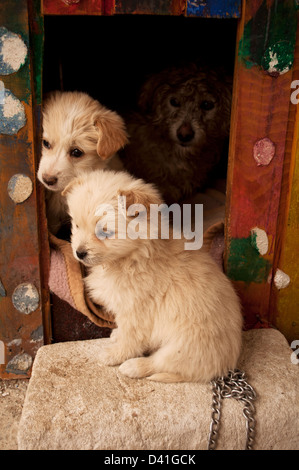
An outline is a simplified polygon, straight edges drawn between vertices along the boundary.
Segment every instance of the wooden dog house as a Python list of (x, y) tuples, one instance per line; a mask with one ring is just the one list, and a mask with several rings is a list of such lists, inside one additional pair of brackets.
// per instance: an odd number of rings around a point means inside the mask
[(298, 200), (299, 176), (298, 151), (299, 133), (298, 100), (296, 91), (299, 86), (299, 37), (297, 25), (297, 3), (293, 0), (216, 0), (196, 1), (168, 0), (147, 2), (142, 0), (2, 0), (0, 7), (0, 182), (0, 378), (28, 377), (35, 354), (41, 345), (51, 342), (51, 309), (48, 285), (49, 265), (49, 249), (43, 190), (36, 180), (40, 142), (42, 94), (44, 19), (48, 15), (86, 15), (102, 17), (124, 15), (157, 15), (211, 18), (221, 18), (223, 22), (234, 17), (237, 24), (232, 113), (227, 184), (225, 269), (235, 286), (242, 301), (246, 327), (254, 328), (274, 326), (280, 330), (290, 342), (299, 338), (299, 283), (297, 265), (297, 248), (299, 236)]

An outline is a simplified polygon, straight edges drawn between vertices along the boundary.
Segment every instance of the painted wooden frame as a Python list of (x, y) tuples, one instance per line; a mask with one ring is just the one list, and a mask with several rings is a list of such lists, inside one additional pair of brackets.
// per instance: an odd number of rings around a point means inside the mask
[(150, 0), (55, 0), (43, 0), (43, 13), (50, 15), (103, 15), (126, 14), (141, 14), (164, 15), (176, 15), (193, 16), (211, 18), (236, 18), (240, 17), (241, 11), (241, 0)]
[(41, 256), (46, 254), (48, 250), (45, 236), (42, 232), (47, 235), (46, 224), (42, 208), (44, 203), (36, 186), (36, 146), (38, 106), (32, 71), (33, 61), (27, 0), (9, 0), (0, 3), (0, 83), (1, 87), (0, 110), (0, 179), (1, 183), (0, 200), (0, 250), (1, 254), (0, 267), (0, 343), (1, 347), (0, 368), (0, 377), (5, 378), (29, 377), (34, 357), (38, 349), (44, 342), (45, 335), (51, 334), (47, 329), (49, 322), (47, 317), (48, 291), (45, 276), (47, 269), (43, 269)]
[[(279, 235), (286, 223), (283, 215), (279, 218), (281, 202), (283, 172), (288, 170), (290, 159), (285, 157), (287, 146), (287, 132), (294, 133), (290, 121), (290, 107), (294, 106), (290, 101), (297, 30), (297, 13), (295, 3), (291, 0), (277, 2), (262, 0), (252, 2), (244, 0), (242, 18), (239, 24), (237, 43), (237, 53), (234, 80), (234, 93), (232, 110), (229, 163), (227, 186), (226, 245), (226, 272), (233, 281), (242, 301), (246, 328), (281, 324), (278, 318), (273, 312), (273, 291), (279, 288), (285, 287), (286, 273), (277, 271), (279, 264), (276, 254), (279, 242)], [(296, 333), (287, 328), (290, 341)], [(283, 280), (277, 288), (277, 280), (280, 274)], [(285, 315), (298, 315), (296, 309), (290, 314), (285, 311)], [(285, 291), (287, 296), (292, 295), (289, 288), (289, 294)], [(291, 283), (297, 282), (294, 276)], [(294, 146), (297, 139), (295, 134)]]

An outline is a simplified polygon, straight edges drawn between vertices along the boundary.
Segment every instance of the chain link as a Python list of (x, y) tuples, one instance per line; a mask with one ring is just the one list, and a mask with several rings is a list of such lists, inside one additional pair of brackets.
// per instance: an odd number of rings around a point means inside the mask
[(212, 414), (209, 437), (208, 450), (215, 450), (217, 445), (217, 441), (219, 433), (221, 412), (222, 399), (227, 398), (233, 398), (244, 403), (243, 414), (246, 420), (246, 437), (245, 450), (252, 450), (255, 436), (255, 408), (253, 403), (256, 399), (256, 393), (250, 384), (248, 384), (245, 372), (235, 369), (228, 372), (227, 376), (223, 376), (211, 381), (213, 393), (212, 406)]

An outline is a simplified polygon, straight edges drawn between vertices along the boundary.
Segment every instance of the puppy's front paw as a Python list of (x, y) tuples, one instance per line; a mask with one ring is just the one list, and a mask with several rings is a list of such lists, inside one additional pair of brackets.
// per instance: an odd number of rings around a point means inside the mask
[(148, 358), (141, 357), (139, 358), (134, 358), (126, 360), (123, 364), (120, 365), (119, 370), (122, 374), (128, 377), (133, 378), (141, 378), (150, 375), (149, 362)]
[(114, 347), (106, 347), (102, 352), (99, 357), (101, 362), (102, 363), (108, 366), (114, 366), (122, 363), (123, 362), (120, 358), (119, 356), (113, 348)]

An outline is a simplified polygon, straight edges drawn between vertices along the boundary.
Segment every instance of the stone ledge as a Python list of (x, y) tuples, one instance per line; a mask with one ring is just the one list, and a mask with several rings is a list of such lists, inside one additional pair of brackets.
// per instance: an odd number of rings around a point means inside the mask
[[(106, 367), (99, 362), (102, 346), (108, 339), (91, 340), (53, 344), (40, 348), (36, 357), (26, 396), (18, 433), (18, 446), (20, 450), (184, 450), (206, 449), (211, 417), (212, 392), (210, 384), (203, 385), (195, 383), (163, 384), (142, 379), (136, 380), (125, 377), (118, 371), (118, 367)], [(299, 367), (291, 363), (291, 350), (284, 336), (275, 329), (245, 331), (242, 352), (238, 367), (245, 371), (249, 382), (254, 388), (258, 396), (256, 403), (256, 437), (254, 449), (299, 449), (298, 409)], [(232, 399), (225, 399), (223, 403), (220, 432), (217, 449), (243, 449), (246, 437), (245, 420), (242, 414), (242, 404)]]

